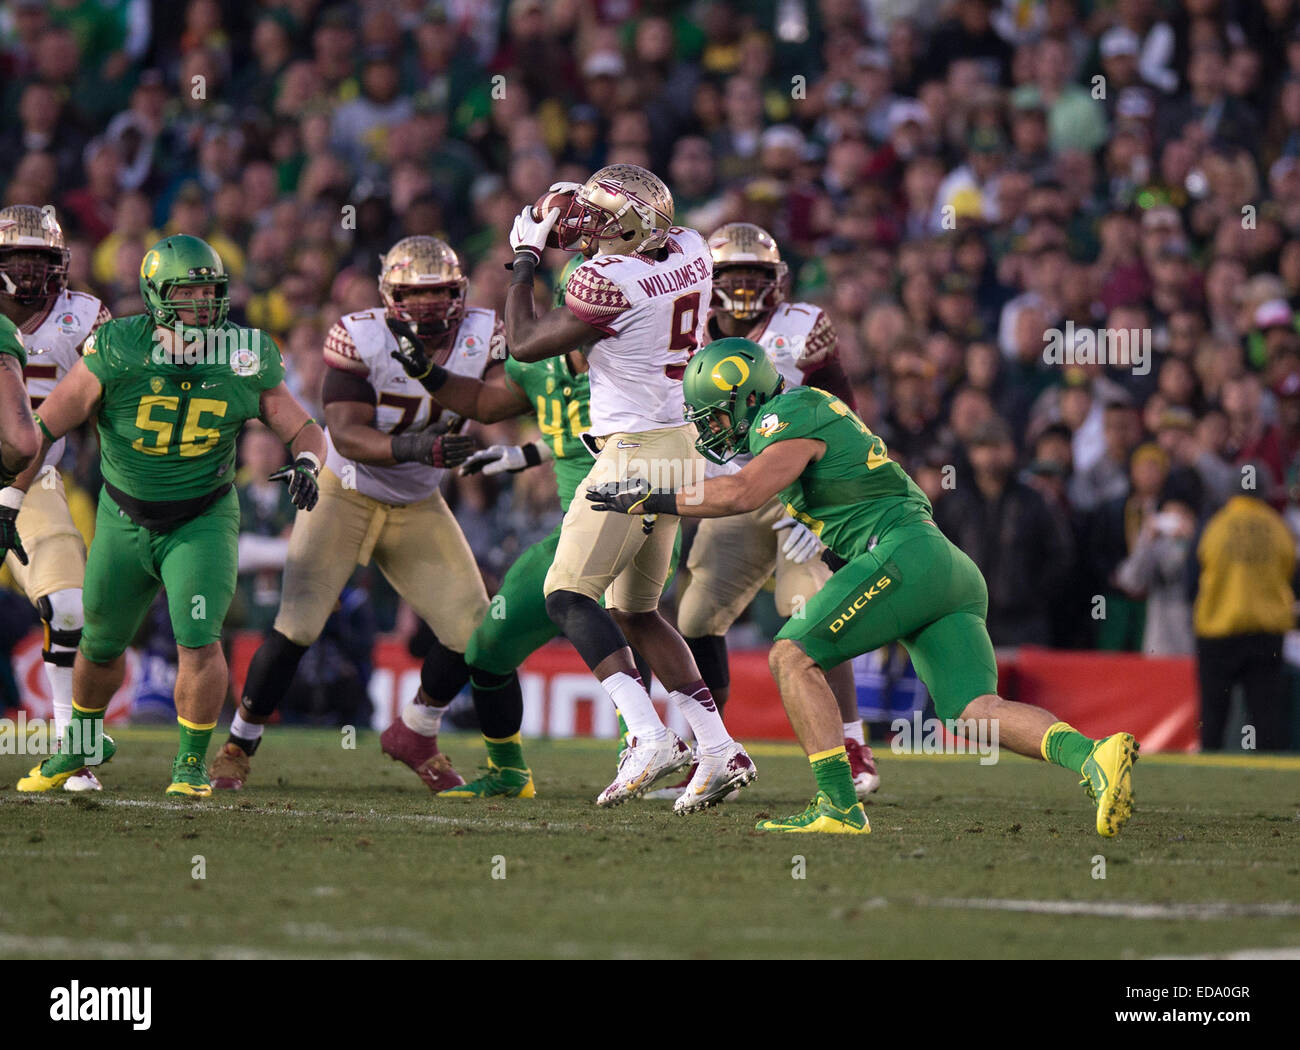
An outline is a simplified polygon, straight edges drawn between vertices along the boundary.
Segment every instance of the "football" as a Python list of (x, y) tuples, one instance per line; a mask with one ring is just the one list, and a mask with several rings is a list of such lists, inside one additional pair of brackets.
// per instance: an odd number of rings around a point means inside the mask
[[(548, 191), (533, 204), (533, 219), (539, 221), (552, 209), (557, 207), (560, 211), (560, 218), (563, 219), (575, 195), (575, 191)], [(546, 242), (548, 247), (555, 248), (561, 248), (559, 221), (549, 233)]]

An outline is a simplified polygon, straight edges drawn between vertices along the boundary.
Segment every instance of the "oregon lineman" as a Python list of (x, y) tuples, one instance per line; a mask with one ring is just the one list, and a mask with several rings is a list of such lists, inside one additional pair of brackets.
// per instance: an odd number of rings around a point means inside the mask
[[(242, 788), (267, 721), (291, 683), (301, 657), (319, 635), (353, 568), (373, 562), (433, 632), (437, 641), (424, 660), (417, 695), (380, 737), (383, 752), (409, 766), (433, 792), (464, 784), (436, 742), (444, 710), (470, 678), (463, 653), (487, 608), (487, 595), (470, 547), (438, 488), (446, 469), (460, 464), (476, 447), (472, 438), (455, 433), (464, 422), (409, 377), (400, 358), (425, 357), (450, 372), (478, 379), (506, 358), (501, 328), (494, 311), (466, 307), (467, 281), (455, 252), (432, 236), (411, 236), (398, 241), (381, 259), (379, 287), (384, 307), (343, 316), (328, 332), (324, 349), (327, 371), (323, 387), (329, 455), (321, 477), (321, 506), (314, 514), (297, 517), (291, 535), (280, 609), (273, 629), (252, 660), (230, 736), (213, 763), (214, 787)], [(478, 678), (472, 687), (506, 688), (508, 683)], [(503, 383), (499, 366), (492, 371), (492, 383)]]
[[(112, 315), (96, 296), (67, 289), (69, 254), (62, 231), (52, 210), (29, 205), (16, 205), (0, 210), (0, 312), (20, 327), (29, 354), (24, 374), (33, 409), (37, 410), (59, 380), (76, 364), (86, 339)], [(86, 557), (85, 544), (72, 519), (58, 465), (65, 444), (61, 439), (51, 447), (41, 462), (32, 464), (20, 479), (21, 488), (0, 490), (0, 506), (20, 506), (16, 525), (28, 558), (25, 563), (14, 552), (6, 559), (15, 581), (37, 608), (43, 622), (45, 643), (42, 654), (50, 687), (57, 733), (61, 737), (72, 718), (73, 664), (83, 625), (82, 590)], [(66, 779), (64, 790), (98, 790), (101, 784), (89, 768)]]

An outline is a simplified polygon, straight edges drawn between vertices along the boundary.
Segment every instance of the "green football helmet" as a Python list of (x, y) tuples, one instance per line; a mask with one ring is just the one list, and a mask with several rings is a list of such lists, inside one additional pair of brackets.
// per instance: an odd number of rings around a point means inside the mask
[(745, 338), (731, 337), (712, 342), (690, 359), (683, 376), (684, 418), (695, 425), (700, 435), (695, 446), (704, 457), (716, 463), (725, 463), (744, 450), (750, 428), (764, 405), (783, 391), (784, 381), (759, 344)]
[(569, 279), (575, 270), (587, 260), (581, 255), (573, 255), (566, 264), (556, 284), (553, 304), (553, 308), (561, 308), (565, 303), (567, 284)]
[[(140, 289), (147, 311), (160, 327), (180, 326), (183, 335), (188, 338), (192, 332), (221, 326), (226, 320), (230, 306), (229, 279), (218, 253), (204, 240), (190, 235), (173, 235), (160, 240), (143, 257), (140, 272)], [(172, 297), (175, 289), (216, 284), (216, 296), (212, 299)], [(192, 310), (197, 321), (193, 325), (181, 322), (178, 315), (180, 310)]]

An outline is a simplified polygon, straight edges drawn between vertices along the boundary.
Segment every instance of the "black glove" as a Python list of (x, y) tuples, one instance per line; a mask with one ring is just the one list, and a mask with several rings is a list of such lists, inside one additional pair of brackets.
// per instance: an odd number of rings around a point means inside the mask
[(396, 339), (399, 348), (389, 355), (399, 363), (409, 377), (421, 383), (428, 392), (434, 393), (445, 383), (448, 377), (447, 371), (433, 362), (425, 353), (417, 335), (408, 323), (398, 318), (388, 317), (385, 322)]
[(313, 453), (300, 453), (292, 465), (283, 467), (271, 474), (268, 480), (287, 482), (290, 499), (296, 508), (309, 512), (316, 505), (319, 495), (318, 476), (321, 465)]
[(632, 515), (677, 514), (676, 493), (671, 491), (659, 492), (651, 490), (648, 480), (636, 478), (624, 481), (603, 483), (586, 489), (586, 497), (594, 506), (594, 510), (604, 512), (610, 511)]
[(467, 435), (449, 434), (442, 427), (435, 426), (411, 433), (392, 437), (392, 455), (397, 462), (417, 462), (442, 469), (459, 466), (479, 448), (474, 438)]
[(0, 506), (0, 561), (3, 561), (6, 552), (11, 550), (21, 565), (26, 566), (29, 561), (28, 556), (23, 547), (16, 525), (16, 519), (18, 515), (18, 508), (4, 506)]

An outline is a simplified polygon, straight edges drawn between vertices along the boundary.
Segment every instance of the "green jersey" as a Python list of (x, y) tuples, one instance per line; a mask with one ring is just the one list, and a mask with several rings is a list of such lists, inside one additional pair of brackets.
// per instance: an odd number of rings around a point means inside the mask
[(0, 354), (8, 354), (17, 358), (21, 366), (26, 366), (25, 349), (17, 326), (6, 316), (0, 313)]
[(890, 528), (931, 518), (932, 510), (928, 499), (897, 463), (888, 458), (886, 446), (842, 401), (815, 387), (800, 387), (768, 401), (749, 433), (748, 450), (755, 455), (775, 442), (803, 437), (824, 441), (827, 450), (820, 460), (810, 463), (799, 477), (779, 494), (789, 513), (807, 526), (839, 556), (848, 560), (867, 552)]
[(570, 367), (566, 354), (541, 361), (527, 363), (508, 358), (505, 365), (508, 378), (530, 401), (539, 427), (552, 450), (561, 506), (566, 513), (577, 488), (590, 470), (594, 459), (579, 437), (591, 427), (589, 411), (590, 386), (588, 373), (575, 374)]
[(262, 331), (224, 323), (196, 364), (168, 361), (154, 338), (155, 322), (146, 314), (107, 321), (84, 343), (83, 360), (104, 387), (97, 418), (104, 480), (136, 500), (148, 502), (188, 500), (206, 495), (233, 480), (237, 437), (245, 421), (259, 417), (261, 393), (280, 384), (285, 371), (274, 341)]

